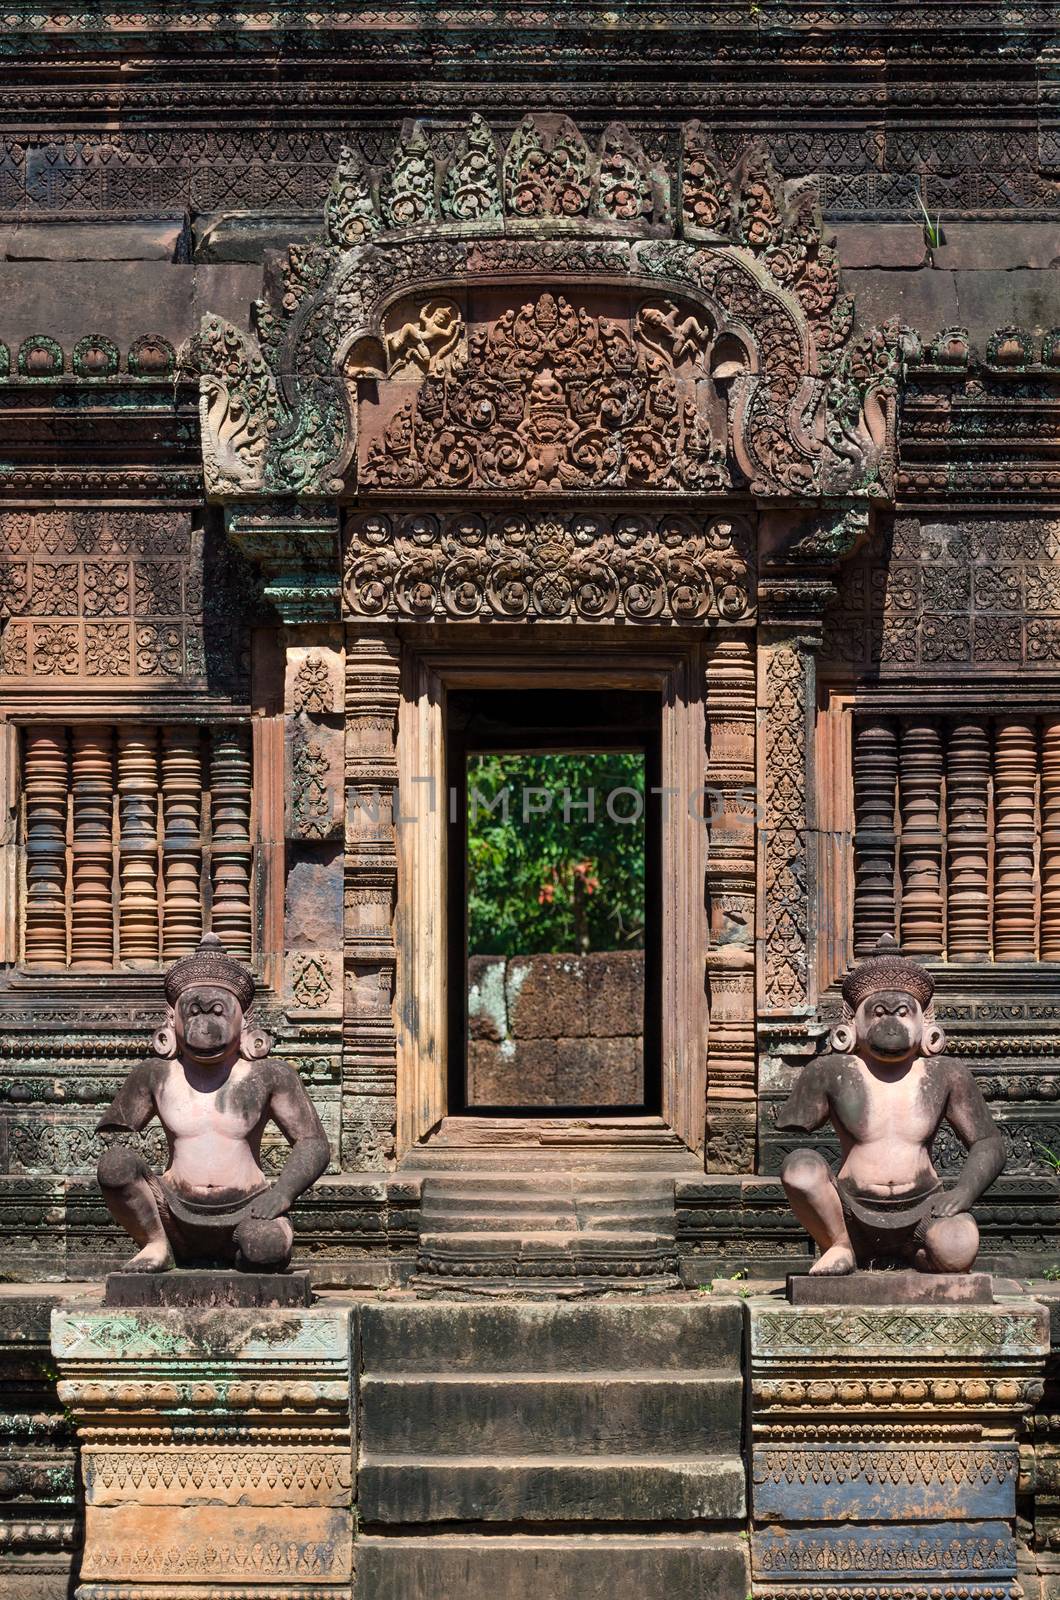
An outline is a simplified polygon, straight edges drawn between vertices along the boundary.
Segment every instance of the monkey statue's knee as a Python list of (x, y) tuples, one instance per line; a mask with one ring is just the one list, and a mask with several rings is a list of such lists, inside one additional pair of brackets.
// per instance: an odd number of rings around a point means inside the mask
[(122, 1145), (112, 1145), (101, 1153), (97, 1166), (97, 1181), (103, 1190), (122, 1190), (147, 1176), (146, 1164), (138, 1153)]
[(828, 1185), (832, 1183), (831, 1171), (824, 1159), (817, 1152), (810, 1150), (795, 1150), (785, 1157), (780, 1170), (781, 1181), (787, 1193), (810, 1199), (820, 1191), (822, 1184)]
[(976, 1259), (979, 1246), (979, 1229), (972, 1215), (966, 1211), (950, 1217), (937, 1218), (930, 1222), (924, 1233), (923, 1246), (930, 1267), (941, 1273), (958, 1273), (968, 1271)]
[(235, 1226), (232, 1237), (241, 1264), (248, 1268), (266, 1271), (284, 1271), (289, 1264), (293, 1245), (293, 1227), (286, 1217), (271, 1219), (246, 1218)]

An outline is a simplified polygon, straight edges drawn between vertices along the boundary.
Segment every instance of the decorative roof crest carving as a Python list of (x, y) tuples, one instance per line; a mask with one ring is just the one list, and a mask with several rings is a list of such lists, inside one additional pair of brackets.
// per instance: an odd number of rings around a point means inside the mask
[[(333, 499), (353, 487), (360, 384), (418, 383), (408, 414), (416, 431), (427, 415), (445, 433), (455, 385), (467, 384), (481, 356), (475, 337), (494, 338), (470, 304), (481, 285), (507, 286), (511, 309), (563, 299), (573, 315), (596, 323), (584, 336), (604, 349), (607, 317), (592, 309), (594, 288), (630, 295), (635, 351), (622, 373), (608, 355), (599, 373), (638, 389), (637, 397), (602, 396), (594, 425), (611, 471), (529, 473), (521, 487), (689, 488), (722, 494), (742, 489), (760, 498), (887, 497), (894, 440), (894, 398), (907, 348), (900, 330), (875, 331), (852, 346), (853, 303), (840, 289), (837, 254), (824, 237), (815, 180), (781, 180), (762, 142), (753, 142), (726, 168), (702, 123), (688, 124), (677, 173), (653, 164), (630, 129), (613, 122), (592, 142), (566, 116), (527, 115), (504, 147), (481, 117), (474, 117), (448, 157), (439, 153), (424, 122), (407, 122), (386, 168), (370, 168), (344, 149), (325, 207), (322, 243), (294, 248), (265, 300), (256, 306), (256, 337), (206, 317), (196, 351), (201, 372), (204, 463), (209, 494), (226, 501), (265, 495)], [(700, 436), (691, 451), (710, 471), (677, 471), (673, 440), (663, 429), (657, 470), (644, 452), (642, 482), (622, 431), (644, 426), (667, 384), (688, 367), (688, 350), (698, 337), (707, 343), (695, 374)], [(361, 487), (449, 488), (474, 484), (475, 474), (401, 476), (396, 434), (374, 456)], [(589, 428), (594, 410), (582, 391), (568, 398), (568, 421)], [(541, 358), (526, 383), (557, 381), (554, 362)], [(682, 423), (677, 456), (689, 449)], [(398, 326), (389, 309), (406, 306)]]

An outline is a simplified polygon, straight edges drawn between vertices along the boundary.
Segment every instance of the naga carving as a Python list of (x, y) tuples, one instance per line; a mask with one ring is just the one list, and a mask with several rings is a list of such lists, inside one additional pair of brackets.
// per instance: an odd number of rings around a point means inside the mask
[(901, 328), (876, 329), (852, 346), (852, 301), (840, 292), (838, 258), (823, 233), (815, 181), (779, 178), (762, 143), (749, 142), (733, 165), (722, 162), (704, 125), (689, 123), (677, 172), (652, 164), (631, 130), (612, 122), (593, 146), (568, 117), (527, 115), (504, 146), (479, 116), (443, 158), (426, 123), (408, 123), (387, 165), (375, 169), (344, 149), (325, 205), (321, 243), (294, 247), (270, 297), (256, 307), (257, 340), (210, 316), (198, 341), (206, 480), (210, 496), (226, 501), (267, 495), (329, 500), (351, 489), (589, 491), (600, 488), (687, 490), (724, 495), (740, 488), (760, 499), (886, 497), (890, 491), (894, 396), (910, 346)]

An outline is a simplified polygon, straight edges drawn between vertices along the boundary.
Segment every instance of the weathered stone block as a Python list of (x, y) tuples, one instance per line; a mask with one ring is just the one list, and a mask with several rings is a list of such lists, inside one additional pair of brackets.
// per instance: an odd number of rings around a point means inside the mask
[(261, 1273), (191, 1268), (153, 1274), (126, 1272), (110, 1273), (106, 1279), (104, 1305), (110, 1307), (213, 1308), (223, 1306), (246, 1308), (274, 1308), (309, 1305), (311, 1297), (309, 1274), (304, 1271)]
[(557, 1103), (557, 1043), (551, 1039), (530, 1038), (497, 1042), (471, 1039), (468, 1048), (469, 1087), (471, 1103), (481, 1105), (549, 1105)]
[(561, 1036), (584, 1036), (588, 1031), (588, 1007), (584, 965), (576, 955), (537, 956), (531, 959), (514, 958), (508, 962), (507, 991), (509, 1028), (512, 1036), (519, 1039), (536, 1038), (556, 1039)]
[(844, 269), (880, 268), (889, 270), (918, 268), (926, 265), (928, 253), (923, 227), (916, 223), (853, 223), (836, 224), (835, 235), (841, 264)]
[(638, 1036), (643, 1032), (644, 1016), (644, 958), (641, 952), (592, 953), (584, 958), (589, 1009), (589, 1034), (599, 1038)]
[(634, 1106), (642, 1103), (644, 1097), (642, 1044), (639, 1038), (590, 1038), (558, 1039), (556, 1046), (555, 1092), (557, 1103), (572, 1105)]
[(609, 1539), (573, 1534), (484, 1538), (465, 1534), (436, 1537), (369, 1537), (359, 1542), (355, 1600), (436, 1600), (458, 1594), (466, 1600), (578, 1600), (613, 1600), (614, 1595), (629, 1595), (644, 1600), (745, 1600), (749, 1590), (746, 1544), (732, 1535), (690, 1534), (626, 1534)]
[(508, 1035), (506, 989), (506, 962), (503, 957), (487, 956), (470, 956), (468, 963), (468, 1026), (470, 1039), (501, 1041)]
[(624, 1461), (611, 1457), (560, 1463), (549, 1461), (437, 1460), (363, 1461), (359, 1475), (359, 1511), (364, 1521), (421, 1524), (434, 1521), (539, 1522), (663, 1522), (732, 1521), (745, 1511), (745, 1473), (738, 1458)]

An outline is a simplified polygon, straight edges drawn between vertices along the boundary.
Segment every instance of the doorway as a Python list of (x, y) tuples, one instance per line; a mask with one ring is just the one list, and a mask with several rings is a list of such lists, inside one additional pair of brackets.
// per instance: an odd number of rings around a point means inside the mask
[(660, 830), (661, 698), (651, 691), (575, 689), (458, 690), (448, 697), (446, 766), (449, 775), (448, 884), (449, 1106), (463, 1114), (541, 1116), (584, 1114), (644, 1116), (660, 1109), (661, 901)]

